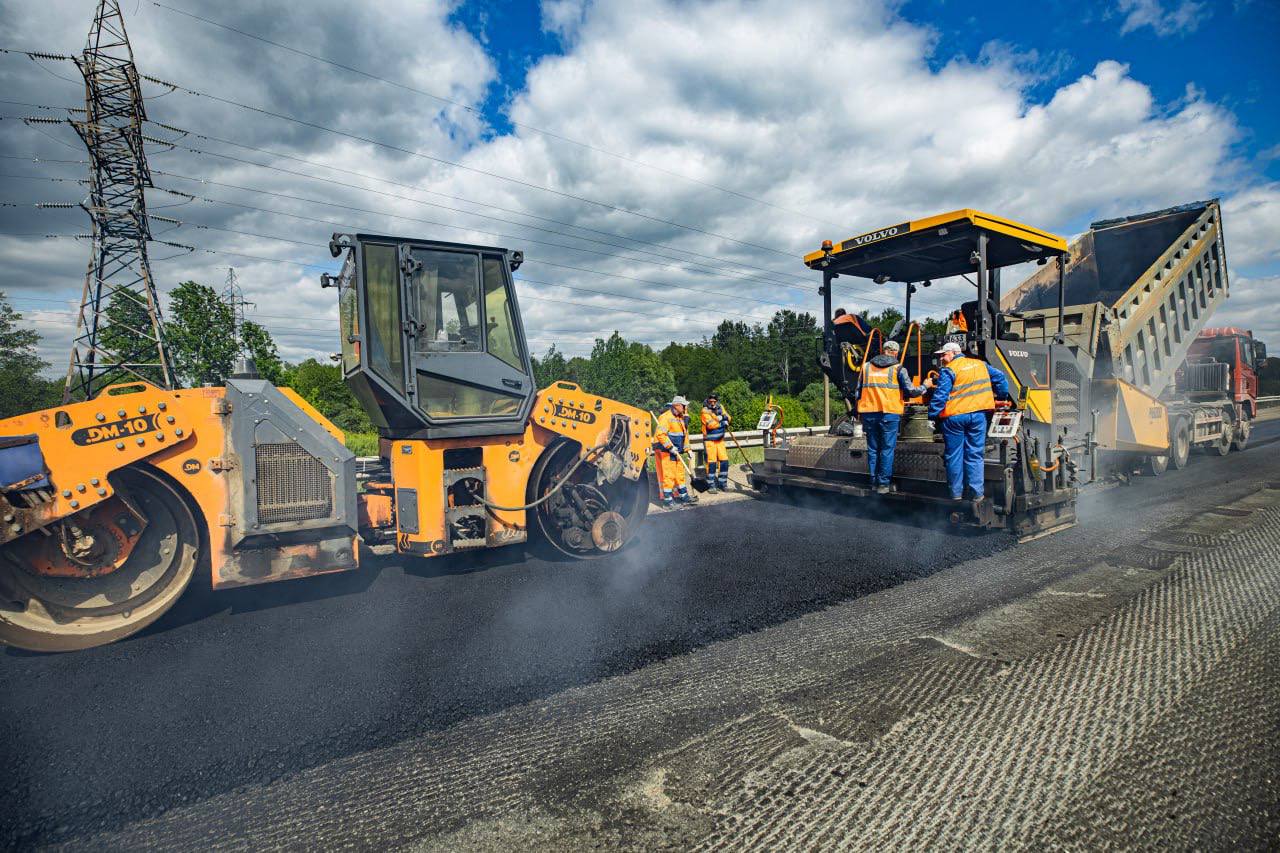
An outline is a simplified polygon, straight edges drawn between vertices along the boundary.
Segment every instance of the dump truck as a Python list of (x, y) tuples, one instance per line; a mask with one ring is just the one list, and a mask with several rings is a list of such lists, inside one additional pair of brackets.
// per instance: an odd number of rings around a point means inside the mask
[[(879, 351), (876, 331), (855, 334), (831, 320), (831, 286), (842, 274), (903, 287), (907, 321), (912, 293), (944, 277), (964, 275), (977, 292), (953, 314), (945, 337), (1008, 375), (1015, 400), (991, 418), (985, 460), (985, 495), (959, 506), (948, 496), (940, 437), (927, 421), (923, 400), (907, 401), (895, 457), (893, 493), (876, 496), (867, 470), (866, 441), (849, 428), (849, 416), (836, 420), (828, 435), (799, 438), (770, 449), (750, 477), (758, 490), (806, 489), (943, 510), (953, 523), (1009, 530), (1026, 539), (1073, 525), (1078, 486), (1144, 464), (1152, 474), (1185, 462), (1190, 446), (1199, 445), (1223, 451), (1244, 445), (1256, 402), (1256, 366), (1265, 350), (1247, 334), (1206, 332), (1207, 319), (1229, 293), (1219, 203), (1213, 200), (1098, 223), (1069, 246), (1060, 236), (969, 208), (875, 230), (805, 255), (806, 266), (821, 272), (825, 322), (821, 366), (849, 404), (863, 363)], [(899, 333), (902, 360), (919, 384), (932, 365), (920, 327), (908, 322)], [(1006, 294), (1002, 292), (1001, 269), (1034, 261), (1041, 269)]]
[(1246, 329), (1204, 327), (1213, 313), (1230, 295), (1220, 206), (1215, 199), (1095, 223), (1070, 246), (1060, 327), (1057, 288), (1052, 274), (1042, 270), (1006, 295), (1001, 305), (1010, 332), (1030, 340), (1044, 340), (1059, 333), (1076, 346), (1092, 380), (1102, 382), (1119, 378), (1159, 401), (1166, 411), (1167, 431), (1162, 442), (1146, 445), (1126, 435), (1114, 435), (1102, 450), (1112, 468), (1139, 466), (1152, 476), (1187, 464), (1192, 447), (1222, 455), (1246, 447), (1257, 409), (1258, 373), (1265, 361), (1267, 348)]
[(34, 651), (64, 651), (101, 645), (135, 633), (164, 614), (201, 572), (214, 590), (358, 569), (362, 542), (425, 558), (531, 541), (565, 558), (591, 558), (617, 550), (634, 535), (648, 508), (646, 462), (653, 440), (647, 412), (561, 383), (537, 390), (512, 276), (524, 256), (508, 249), (369, 234), (335, 234), (329, 247), (342, 269), (320, 283), (337, 289), (343, 377), (379, 429), (381, 466), (361, 489), (343, 433), (297, 394), (244, 371), (222, 386), (167, 390), (140, 381), (109, 386), (92, 399), (0, 420), (0, 642)]

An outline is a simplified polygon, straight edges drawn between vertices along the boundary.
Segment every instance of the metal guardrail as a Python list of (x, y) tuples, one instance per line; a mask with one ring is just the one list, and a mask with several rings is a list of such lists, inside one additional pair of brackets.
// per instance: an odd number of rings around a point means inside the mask
[[(733, 431), (739, 444), (744, 447), (759, 447), (764, 445), (764, 435), (762, 431), (754, 430), (748, 431)], [(784, 428), (776, 431), (780, 435), (818, 435), (827, 433), (829, 427), (818, 425), (817, 426)], [(704, 439), (701, 434), (689, 435), (688, 447), (696, 453), (703, 450)], [(726, 438), (727, 443), (732, 447), (733, 441)]]
[[(760, 447), (764, 445), (764, 435), (762, 431), (753, 430), (749, 431), (735, 431), (734, 435), (742, 447)], [(820, 425), (805, 427), (793, 427), (776, 430), (779, 435), (821, 435), (827, 433), (828, 427)], [(379, 457), (375, 456), (356, 457), (356, 469), (358, 475), (363, 475), (379, 468)], [(699, 455), (703, 450), (703, 436), (699, 434), (690, 434), (688, 444), (688, 449)]]
[(1274, 395), (1270, 396), (1261, 396), (1256, 398), (1256, 402), (1261, 406), (1273, 406), (1280, 405), (1280, 395)]

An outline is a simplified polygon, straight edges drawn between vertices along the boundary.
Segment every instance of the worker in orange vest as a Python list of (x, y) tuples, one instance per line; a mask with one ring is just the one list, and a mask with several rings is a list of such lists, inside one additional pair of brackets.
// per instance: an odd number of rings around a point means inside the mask
[(933, 389), (928, 406), (928, 416), (937, 423), (944, 440), (944, 459), (950, 495), (953, 500), (968, 498), (981, 501), (984, 496), (984, 469), (986, 437), (990, 415), (995, 411), (995, 399), (1010, 399), (1008, 380), (1003, 372), (981, 360), (963, 355), (958, 343), (948, 342), (935, 352), (942, 366), (937, 380), (926, 380), (926, 387)]
[(706, 399), (701, 410), (701, 417), (709, 492), (727, 490), (729, 466), (725, 437), (728, 426), (732, 418), (721, 406), (716, 395), (713, 391)]
[(655, 438), (655, 462), (662, 492), (662, 503), (664, 507), (671, 507), (676, 499), (685, 504), (697, 503), (697, 497), (689, 492), (685, 469), (681, 456), (686, 450), (686, 442), (688, 430), (687, 399), (677, 394), (658, 417)]
[(858, 416), (866, 435), (868, 469), (874, 490), (881, 495), (890, 492), (896, 442), (906, 400), (921, 395), (925, 389), (912, 385), (909, 373), (899, 360), (900, 346), (897, 341), (889, 340), (883, 344), (881, 353), (870, 360), (862, 369), (856, 395)]

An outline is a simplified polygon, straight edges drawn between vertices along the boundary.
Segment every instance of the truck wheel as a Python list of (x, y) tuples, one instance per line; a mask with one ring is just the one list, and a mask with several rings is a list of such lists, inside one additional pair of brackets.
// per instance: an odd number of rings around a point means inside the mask
[(1148, 476), (1158, 476), (1166, 471), (1170, 462), (1169, 454), (1146, 456), (1144, 460), (1143, 472)]
[(1181, 470), (1186, 467), (1190, 454), (1190, 434), (1189, 427), (1185, 419), (1177, 419), (1171, 432), (1171, 446), (1168, 461), (1175, 470)]
[(1232, 448), (1238, 452), (1246, 449), (1249, 439), (1251, 431), (1251, 420), (1246, 413), (1240, 421), (1236, 424), (1234, 440), (1232, 442)]
[(1219, 456), (1227, 456), (1233, 445), (1235, 431), (1232, 426), (1224, 423), (1222, 433), (1218, 440), (1212, 443), (1209, 448)]

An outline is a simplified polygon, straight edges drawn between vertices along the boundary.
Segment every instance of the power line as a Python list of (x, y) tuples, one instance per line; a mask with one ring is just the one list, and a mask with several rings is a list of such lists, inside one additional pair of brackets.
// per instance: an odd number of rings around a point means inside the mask
[[(300, 202), (342, 209), (464, 231), (483, 233), (506, 240), (514, 240), (626, 260), (654, 263), (640, 259), (578, 247), (548, 242), (521, 236), (488, 231), (471, 226), (457, 225), (381, 211), (372, 210), (319, 199), (311, 199), (273, 191), (201, 178), (196, 178), (156, 169), (155, 174), (208, 185), (219, 186)], [(264, 208), (226, 200), (192, 196), (198, 200), (326, 224), (342, 228), (353, 228), (353, 226), (293, 213)], [(594, 274), (618, 277), (663, 286), (675, 286), (670, 284), (568, 265), (529, 256), (528, 261)], [(788, 304), (739, 294), (729, 294), (718, 291), (695, 288), (689, 285), (679, 285), (693, 291), (737, 299), (741, 298), (789, 308)], [(812, 293), (815, 284), (796, 284), (762, 281), (762, 282)], [(898, 303), (859, 294), (857, 298), (894, 307)], [(269, 235), (247, 234), (264, 239), (273, 239)], [(396, 196), (374, 190), (367, 191), (395, 198)], [(921, 300), (916, 304), (931, 305), (927, 300)], [(729, 277), (733, 280), (746, 281), (751, 279)], [(943, 306), (932, 305), (943, 310)]]
[[(279, 193), (234, 185), (223, 185), (261, 194), (375, 215), (466, 231), (477, 231), (504, 239), (536, 243), (544, 242), (512, 235), (508, 235), (380, 211), (376, 211), (319, 200), (306, 199)], [(745, 299), (765, 304), (789, 307), (786, 303), (740, 294), (736, 294), (684, 285), (676, 285), (559, 263), (536, 257), (528, 256), (526, 262), (543, 264), (598, 275), (623, 278), (664, 287), (680, 287), (694, 292), (734, 299)], [(346, 230), (367, 230), (345, 223), (221, 199), (214, 199), (202, 196), (189, 196), (197, 200), (323, 224)], [(308, 245), (314, 244), (283, 237), (224, 229), (214, 226), (195, 224), (192, 227), (224, 230), (262, 239), (276, 239)], [(218, 184), (218, 182), (206, 181), (157, 171), (157, 173), (204, 183)], [(591, 251), (561, 246), (559, 247), (596, 254), (605, 254)], [(776, 283), (781, 286), (807, 290), (801, 286)], [(621, 256), (608, 255), (629, 260), (634, 260)], [(873, 298), (869, 301), (880, 301)]]
[[(674, 268), (685, 271), (688, 266), (705, 272), (703, 273), (741, 281), (752, 281), (764, 284), (776, 284), (796, 288), (797, 285), (765, 279), (758, 276), (737, 274), (733, 270), (708, 267), (704, 265), (691, 262), (683, 258), (674, 258), (670, 256), (631, 247), (626, 247), (590, 238), (505, 219), (417, 199), (407, 199), (402, 196), (365, 187), (355, 187), (335, 180), (260, 163), (216, 152), (212, 152), (190, 146), (182, 145), (174, 141), (162, 140), (148, 136), (147, 140), (193, 153), (222, 158), (252, 166), (267, 169), (340, 186), (344, 188), (378, 195), (399, 200), (432, 206), (458, 213), (496, 221), (579, 240), (650, 255), (683, 265), (675, 268), (671, 264), (658, 264), (643, 258), (637, 258), (556, 243), (552, 243), (518, 235), (507, 235), (496, 232), (488, 232), (473, 226), (462, 226), (430, 220), (413, 220), (432, 225), (470, 231), (478, 231), (503, 238), (516, 240), (609, 257), (615, 257), (635, 262), (646, 263), (670, 269)], [(156, 170), (155, 173), (190, 181), (227, 187), (252, 192), (261, 192), (292, 200), (315, 203), (384, 215), (393, 215), (334, 203), (296, 197), (208, 179), (190, 177), (174, 173)], [(667, 247), (662, 244), (618, 235), (609, 235), (622, 239), (668, 248), (691, 255), (710, 258), (725, 263), (724, 259), (672, 247)], [(807, 281), (804, 277), (794, 274), (771, 270), (748, 264), (734, 264), (749, 269), (757, 269), (777, 275), (796, 279), (798, 281)], [(158, 125), (176, 132), (187, 132), (167, 125)], [(475, 204), (484, 204), (463, 198), (462, 201)], [(516, 211), (521, 215), (534, 216), (534, 215)], [(365, 176), (375, 180), (383, 180), (372, 176)], [(813, 285), (805, 285), (803, 289), (807, 290)], [(564, 223), (570, 227), (582, 227)], [(412, 220), (414, 218), (400, 216), (403, 218)], [(547, 219), (546, 217), (534, 217), (536, 218)], [(596, 229), (582, 229), (594, 231)], [(559, 220), (548, 220), (555, 222)]]
[(142, 79), (197, 97), (205, 98), (213, 101), (378, 147), (536, 190), (605, 209), (722, 240), (792, 258), (794, 253), (717, 233), (699, 227), (681, 223), (565, 191), (558, 190), (528, 181), (460, 163), (388, 142), (345, 131), (262, 107), (255, 106), (149, 76), (144, 74)]
[[(322, 244), (276, 235), (264, 234), (198, 223), (183, 223), (199, 229), (220, 231), (254, 238), (292, 243), (298, 245), (325, 248)], [(667, 283), (558, 263), (550, 261), (526, 257), (526, 263), (535, 263), (598, 275), (617, 278), (663, 287), (673, 287)], [(694, 288), (685, 285), (685, 289), (708, 295), (714, 295), (732, 299), (745, 299), (762, 304), (787, 308), (792, 306), (785, 303), (748, 296)], [(363, 230), (347, 224), (318, 219), (299, 214), (292, 214), (267, 210), (266, 212), (324, 223), (332, 227), (350, 231), (358, 231)], [(694, 310), (706, 310), (705, 307), (681, 305)], [(621, 294), (616, 294), (620, 298), (629, 299), (637, 297)], [(234, 203), (224, 202), (233, 206), (245, 206)], [(393, 218), (393, 214), (384, 214)]]
[[(303, 317), (292, 315), (276, 315), (254, 311), (254, 317), (258, 319), (289, 320), (330, 324), (331, 328), (291, 327), (272, 324), (270, 330), (274, 334), (278, 329), (295, 333), (312, 333), (320, 335), (337, 335), (336, 317)], [(59, 299), (18, 295), (5, 297), (14, 304), (43, 303), (70, 307), (75, 304), (73, 299)], [(546, 301), (561, 304), (614, 311), (621, 313), (641, 313), (580, 302), (574, 302), (528, 294), (518, 297), (522, 300)], [(539, 327), (535, 330), (538, 334), (555, 333), (579, 333), (586, 330), (560, 329)], [(517, 283), (526, 283), (574, 289), (564, 285), (521, 278), (516, 278)], [(75, 316), (73, 311), (54, 311), (37, 307), (32, 309), (42, 313)], [(643, 313), (642, 315), (666, 319), (677, 319), (668, 314)], [(714, 328), (714, 326), (701, 326), (692, 328), (702, 329)]]
[[(716, 262), (729, 262), (724, 258), (641, 238), (624, 235), (521, 210), (505, 207), (488, 202), (448, 194), (338, 166), (207, 134), (199, 133), (152, 121), (151, 124), (172, 132), (263, 154), (389, 185), (503, 212), (526, 217), (612, 238), (660, 248)], [(368, 188), (356, 187), (344, 182), (235, 157), (221, 152), (214, 152), (179, 144), (175, 141), (164, 140), (162, 144), (191, 152), (219, 158), (352, 189), (374, 192)], [(772, 274), (803, 278), (795, 274), (756, 265), (745, 265)], [(435, 203), (417, 199), (409, 199), (417, 203), (444, 207)], [(473, 215), (486, 216), (472, 211), (465, 211)]]
[[(253, 238), (286, 242), (308, 247), (325, 248), (322, 244), (275, 235), (263, 234), (218, 226), (194, 223), (182, 223), (198, 229), (219, 231)], [(592, 290), (569, 285), (552, 285), (604, 295), (626, 300), (652, 302), (695, 311), (703, 311), (708, 310), (707, 306), (698, 306), (614, 292)], [(552, 266), (561, 266), (567, 269), (587, 272), (592, 274), (618, 277), (663, 286), (662, 283), (639, 279), (540, 260), (526, 258), (526, 263), (539, 263)], [(315, 220), (343, 230), (361, 230), (347, 224), (322, 220)], [(791, 307), (784, 303), (751, 298), (764, 305), (782, 307)], [(735, 298), (739, 297), (714, 291), (700, 291), (696, 292)], [(751, 316), (732, 312), (726, 312), (749, 318)], [(518, 281), (537, 281), (518, 277)], [(301, 218), (308, 219), (313, 218), (297, 215)], [(550, 284), (545, 282), (536, 283)], [(293, 214), (282, 214), (288, 216)]]
[[(402, 90), (407, 91), (458, 107), (483, 119), (487, 119), (482, 111), (464, 103), (365, 71), (361, 69), (287, 45), (241, 29), (153, 0), (155, 6), (202, 22), (307, 58)], [(664, 174), (778, 210), (836, 227), (840, 225), (757, 197), (710, 182), (695, 178), (575, 139), (507, 118), (511, 126), (532, 131), (544, 136), (660, 172)]]
[[(738, 264), (741, 266), (795, 279), (806, 284), (801, 285), (772, 281), (753, 276), (734, 276), (730, 270), (716, 270), (680, 259), (629, 247), (623, 247), (589, 238), (495, 217), (416, 199), (407, 199), (400, 195), (381, 191), (365, 187), (355, 187), (339, 181), (244, 159), (221, 153), (208, 151), (166, 140), (157, 140), (147, 136), (147, 138), (162, 144), (194, 153), (226, 159), (243, 164), (336, 185), (345, 188), (400, 200), (405, 200), (470, 215), (567, 237), (619, 248), (625, 248), (629, 251), (637, 251), (707, 270), (709, 274), (718, 275), (736, 280), (775, 284), (794, 289), (802, 289), (808, 292), (814, 286), (806, 277), (790, 273), (786, 273), (752, 265)], [(199, 183), (276, 196), (285, 199), (325, 205), (405, 219), (438, 226), (470, 231), (477, 231), (506, 239), (518, 240), (604, 256), (653, 264), (655, 262), (572, 246), (542, 241), (531, 238), (485, 231), (471, 226), (462, 226), (374, 211), (336, 203), (291, 196), (286, 194), (208, 179), (191, 177), (157, 169), (155, 173)], [(324, 164), (249, 146), (244, 146), (228, 140), (188, 132), (182, 129), (156, 122), (150, 122), (171, 131), (197, 136), (219, 142), (247, 148), (274, 156), (278, 156), (342, 172), (346, 172), (377, 181), (413, 189), (411, 185), (403, 184)], [(613, 236), (619, 239), (624, 239), (662, 247), (693, 255), (723, 262), (722, 259), (656, 243), (589, 229), (556, 220), (547, 220), (573, 227)], [(899, 303), (860, 294), (855, 294), (855, 298), (896, 308)], [(944, 306), (919, 299), (916, 304), (929, 305), (939, 310), (949, 310)], [(545, 220), (547, 218), (505, 208), (494, 208)], [(484, 203), (454, 196), (443, 196), (475, 204), (483, 205)], [(211, 199), (202, 199), (210, 202), (236, 205), (237, 203)], [(263, 211), (283, 215), (292, 215), (277, 211)], [(671, 268), (669, 265), (653, 265)], [(781, 305), (784, 303), (769, 303)], [(438, 195), (442, 194), (426, 191)]]
[[(623, 250), (652, 255), (661, 259), (711, 271), (713, 274), (726, 275), (731, 274), (733, 270), (722, 268), (714, 268), (692, 262), (684, 258), (678, 258), (629, 246), (622, 246), (614, 243), (570, 233), (463, 209), (415, 198), (407, 198), (401, 194), (382, 191), (366, 187), (359, 187), (336, 180), (299, 172), (228, 155), (180, 144), (176, 141), (160, 140), (153, 137), (147, 137), (148, 141), (152, 141), (192, 153), (224, 159), (239, 163), (334, 185), (350, 190), (377, 195), (401, 201), (409, 201), (416, 204), (439, 208), (445, 210), (565, 237)], [(667, 246), (663, 244), (619, 235), (609, 235), (619, 239), (637, 242), (712, 260), (721, 263), (732, 263), (737, 267), (748, 269), (758, 269), (769, 274), (802, 280), (808, 282), (809, 278), (791, 273), (787, 273), (753, 265), (730, 262), (725, 259)], [(767, 279), (756, 276), (743, 276), (733, 275), (744, 280), (755, 280), (764, 283), (774, 283), (772, 279)], [(187, 177), (180, 175), (175, 176), (180, 178), (218, 185), (217, 181)], [(451, 196), (443, 196), (449, 198), (456, 198), (470, 204), (484, 205), (484, 203), (468, 199)], [(576, 228), (581, 227), (566, 223), (562, 223), (558, 220), (547, 220)], [(411, 186), (388, 181), (387, 183), (412, 189)], [(247, 189), (233, 184), (221, 184), (232, 188)], [(518, 211), (513, 211), (519, 215), (534, 216)], [(529, 240), (529, 238), (520, 237), (515, 239)], [(576, 247), (564, 247), (584, 251)], [(381, 179), (365, 176), (377, 181)], [(507, 210), (503, 207), (494, 209)], [(473, 227), (468, 230), (478, 230)], [(628, 258), (635, 261), (640, 259)], [(641, 260), (646, 263), (653, 262)]]
[[(701, 270), (706, 274), (738, 281), (746, 281), (795, 287), (787, 283), (746, 275), (737, 275), (731, 270), (712, 268), (679, 259), (648, 253), (676, 262), (680, 266), (658, 263), (651, 260), (533, 238), (490, 231), (472, 225), (460, 225), (366, 209), (336, 202), (308, 198), (205, 178), (192, 177), (163, 170), (155, 170), (155, 174), (212, 186), (216, 186), (267, 195), (289, 200), (402, 219), (429, 225), (486, 234), (506, 240), (513, 240), (652, 265), (667, 269), (687, 271), (688, 266)], [(426, 202), (415, 202), (526, 228), (631, 251), (644, 251), (540, 227)], [(401, 196), (368, 188), (351, 188), (398, 200), (406, 200)], [(220, 200), (202, 199), (216, 203), (237, 204)], [(814, 287), (812, 283), (806, 289)]]
[[(189, 146), (182, 145), (174, 141), (164, 140), (148, 137), (149, 140), (161, 144), (195, 153), (222, 158), (260, 168), (268, 169), (309, 179), (335, 184), (347, 188), (389, 197), (399, 200), (407, 200), (422, 204), (429, 205), (452, 211), (508, 223), (537, 230), (545, 231), (566, 237), (600, 243), (601, 242), (576, 235), (567, 234), (563, 232), (559, 232), (552, 229), (546, 229), (524, 223), (518, 223), (470, 211), (466, 211), (416, 199), (405, 199), (401, 196), (367, 188), (362, 188), (352, 187), (348, 184), (321, 177), (293, 171), (270, 165), (255, 162), (217, 152), (211, 152)], [(194, 135), (198, 137), (246, 148), (275, 156), (279, 156), (298, 161), (326, 168), (330, 168), (342, 172), (347, 172), (378, 181), (383, 181), (384, 179), (353, 172), (337, 167), (328, 166), (327, 164), (317, 163), (288, 155), (268, 151), (250, 146), (242, 145), (233, 141), (222, 139), (201, 134), (195, 134), (180, 128), (162, 124), (157, 122), (151, 122), (170, 131), (180, 133), (186, 135)], [(632, 238), (621, 235), (609, 235), (622, 239), (631, 240), (670, 249), (672, 250), (704, 257), (723, 262), (723, 259), (691, 252), (687, 250), (669, 247), (659, 243), (654, 243), (650, 241), (641, 241), (636, 238)], [(638, 260), (645, 263), (653, 263), (653, 262), (622, 256), (611, 255), (577, 247), (565, 246), (553, 243), (547, 243), (549, 245), (572, 250), (617, 257), (622, 257), (633, 261)], [(747, 266), (753, 269), (759, 269), (779, 275), (784, 275), (802, 281), (806, 280), (804, 277), (794, 274), (770, 270), (752, 265), (740, 265), (738, 266)], [(430, 224), (467, 230), (475, 231), (480, 229), (469, 227), (458, 226), (446, 223), (439, 223), (427, 220), (420, 220)], [(894, 307), (896, 307), (897, 303), (875, 298), (867, 296), (857, 296), (866, 301), (874, 302)], [(729, 277), (744, 281), (753, 280), (759, 281), (758, 277), (745, 277), (728, 275), (729, 271), (725, 270), (720, 272), (712, 272), (711, 274), (727, 275)], [(173, 175), (169, 173), (173, 177), (205, 183), (217, 184), (218, 182), (178, 175)], [(436, 193), (431, 194), (441, 195), (445, 197), (457, 199), (469, 203), (480, 205), (484, 205), (485, 203), (463, 198)], [(514, 239), (537, 243), (538, 241), (531, 238), (502, 235), (496, 235), (508, 239)], [(647, 254), (653, 254), (658, 257), (663, 257), (669, 260), (676, 260), (682, 263), (690, 263), (681, 259), (676, 259), (656, 253), (644, 252)], [(595, 229), (588, 229), (568, 223), (563, 223), (558, 220), (548, 220), (572, 227), (595, 231)], [(546, 218), (518, 211), (509, 211), (524, 215), (544, 219)], [(250, 191), (258, 191), (251, 188), (241, 187), (230, 184), (226, 184), (229, 186)], [(409, 185), (399, 184), (389, 181), (384, 181), (387, 183), (400, 186), (415, 189)], [(935, 304), (932, 306), (941, 310), (947, 310), (942, 306)], [(602, 245), (611, 245), (617, 248), (625, 248), (611, 244), (605, 243)], [(645, 251), (632, 248), (628, 248), (629, 251)], [(798, 287), (795, 285), (788, 285), (782, 282), (783, 286)], [(168, 85), (172, 86), (177, 84), (164, 83), (164, 85)], [(806, 290), (813, 285), (805, 285)], [(508, 210), (507, 208), (494, 208), (497, 209)], [(922, 302), (919, 304), (932, 304), (930, 303)], [(480, 232), (493, 234), (495, 232)], [(692, 266), (700, 266), (702, 265), (690, 264)], [(333, 203), (319, 202), (320, 203), (332, 204)], [(281, 194), (281, 197), (289, 197)], [(607, 232), (596, 232), (599, 233), (609, 233)], [(310, 202), (313, 200), (304, 200)], [(251, 109), (251, 107), (245, 107)]]
[[(183, 254), (196, 253), (244, 258), (257, 261), (287, 265), (309, 269), (331, 269), (332, 265), (316, 264), (250, 254), (223, 249), (211, 249), (161, 241), (154, 241), (188, 250)], [(633, 314), (671, 320), (673, 315), (647, 312), (624, 308), (524, 294), (518, 298), (549, 302), (611, 313)], [(604, 291), (594, 291), (569, 285), (550, 283), (518, 277), (514, 280), (603, 295), (614, 299), (637, 300), (641, 298)], [(4, 236), (37, 236), (48, 239), (86, 239), (88, 235), (56, 234), (38, 234), (11, 232), (0, 232)], [(720, 312), (758, 322), (763, 319), (736, 312), (724, 312)], [(707, 311), (705, 306), (682, 306), (673, 304), (672, 307), (692, 307), (692, 310)], [(155, 261), (171, 260), (179, 256), (173, 256)], [(307, 244), (319, 248), (321, 244)]]

